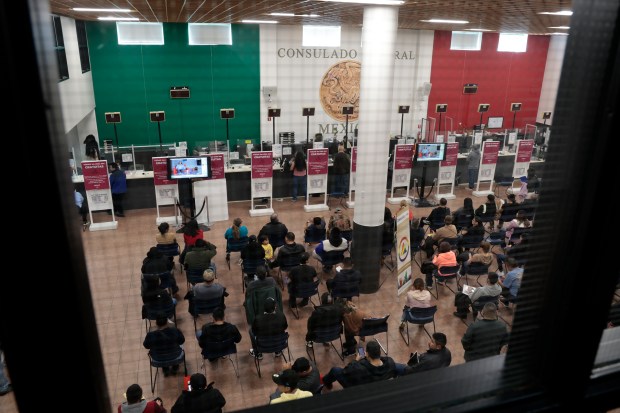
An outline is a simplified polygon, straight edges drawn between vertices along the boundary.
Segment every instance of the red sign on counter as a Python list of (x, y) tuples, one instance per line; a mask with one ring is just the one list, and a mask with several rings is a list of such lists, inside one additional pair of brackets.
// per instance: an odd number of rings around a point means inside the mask
[(516, 157), (516, 162), (519, 163), (530, 162), (534, 145), (534, 140), (520, 140), (519, 143), (517, 152)]
[(211, 162), (211, 179), (225, 179), (225, 171), (224, 154), (219, 153), (217, 154), (209, 154)]
[(177, 184), (176, 180), (172, 180), (168, 179), (167, 170), (167, 157), (153, 157), (152, 159), (153, 169), (154, 185), (158, 186), (159, 185), (166, 185)]
[(357, 146), (356, 146), (352, 148), (351, 153), (351, 160), (352, 172), (356, 172), (357, 160)]
[(328, 153), (329, 151), (326, 147), (321, 149), (308, 149), (308, 154), (307, 171), (308, 175), (319, 175), (328, 173)]
[(266, 178), (272, 178), (273, 174), (273, 155), (271, 151), (259, 151), (255, 152), (251, 152), (251, 179)]
[(394, 169), (411, 169), (412, 165), (412, 160), (414, 152), (414, 145), (410, 144), (401, 144), (395, 146)]
[(499, 150), (500, 142), (496, 141), (486, 141), (483, 143), (482, 164), (497, 164)]
[(83, 172), (85, 191), (93, 190), (110, 189), (107, 161), (103, 160), (104, 161), (86, 161), (82, 162), (82, 170)]
[(457, 164), (458, 151), (459, 147), (459, 143), (447, 143), (446, 148), (446, 155), (445, 160), (440, 162), (440, 166), (446, 167), (451, 166), (456, 166)]

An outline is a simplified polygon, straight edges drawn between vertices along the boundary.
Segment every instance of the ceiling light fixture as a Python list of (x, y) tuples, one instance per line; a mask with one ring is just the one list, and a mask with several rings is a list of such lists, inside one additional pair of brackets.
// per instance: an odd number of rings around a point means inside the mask
[(118, 8), (74, 8), (71, 10), (81, 12), (117, 12), (126, 13), (135, 12), (135, 10)]
[(349, 3), (367, 4), (382, 5), (389, 5), (396, 6), (401, 5), (406, 2), (402, 0), (318, 0), (328, 2)]
[(558, 32), (554, 32), (552, 33), (548, 33), (548, 35), (557, 35), (568, 36), (568, 33)]
[(494, 30), (479, 28), (466, 28), (468, 29), (463, 29), (469, 31), (486, 32), (491, 32)]
[(268, 15), (275, 16), (292, 17), (296, 16), (295, 15), (294, 13), (271, 13)]
[(470, 21), (461, 20), (457, 20), (437, 19), (431, 19), (429, 20), (421, 20), (422, 22), (437, 23), (457, 24), (468, 24), (469, 22)]
[(547, 27), (549, 28), (554, 29), (558, 29), (567, 30), (571, 28), (568, 26), (551, 26), (553, 27)]
[(562, 10), (564, 11), (552, 12), (541, 12), (537, 14), (540, 14), (550, 15), (565, 16), (572, 16), (573, 12), (569, 10)]
[(241, 23), (260, 24), (277, 24), (278, 22), (279, 21), (269, 20), (258, 20), (248, 19), (246, 20), (242, 20)]
[(98, 20), (107, 21), (139, 21), (139, 18), (131, 17), (118, 17), (110, 16), (106, 16), (104, 17), (98, 17)]

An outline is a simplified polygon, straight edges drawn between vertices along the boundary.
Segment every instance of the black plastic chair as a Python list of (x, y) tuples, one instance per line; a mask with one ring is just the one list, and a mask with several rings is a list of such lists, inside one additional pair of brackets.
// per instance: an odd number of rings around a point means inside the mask
[[(392, 251), (394, 248), (394, 243), (392, 243), (388, 244), (382, 245), (382, 254), (383, 262), (388, 269), (392, 272), (395, 270), (395, 266), (393, 258)], [(389, 256), (391, 262), (391, 266), (387, 264), (387, 263), (385, 259), (385, 258)]]
[[(255, 354), (274, 353), (281, 352), (285, 363), (287, 360), (284, 354), (284, 349), (287, 349), (289, 360), (291, 359), (290, 349), (288, 345), (288, 339), (289, 335), (287, 331), (281, 334), (270, 336), (255, 336), (256, 347), (254, 349)], [(260, 360), (258, 357), (254, 357), (255, 364), (259, 378), (261, 377)]]
[(497, 306), (499, 306), (499, 295), (497, 296), (481, 296), (475, 301), (471, 303), (473, 319), (475, 321), (479, 312), (481, 312), (485, 304), (489, 303), (493, 303)]
[[(158, 251), (159, 252), (165, 257), (169, 258), (172, 262), (174, 258), (174, 257), (180, 255), (180, 248), (178, 243), (174, 242), (175, 243), (167, 244), (157, 244), (156, 247)], [(180, 265), (181, 270), (183, 269), (182, 265)]]
[(257, 267), (261, 265), (266, 266), (266, 261), (262, 258), (257, 259), (247, 259), (243, 260), (241, 264), (242, 278), (242, 290), (244, 293), (250, 278), (257, 274)]
[(224, 297), (223, 297), (212, 298), (214, 299), (205, 300), (193, 298), (191, 305), (193, 305), (193, 312), (194, 330), (197, 331), (197, 318), (201, 315), (205, 315), (212, 314), (214, 310), (218, 308), (223, 306)]
[[(343, 330), (343, 326), (342, 321), (339, 321), (330, 326), (326, 326), (318, 327), (313, 331), (314, 335), (313, 343), (328, 343), (336, 352), (336, 353), (341, 360), (344, 361), (343, 350), (342, 334)], [(307, 347), (307, 352), (309, 357), (316, 363), (316, 358), (313, 345), (313, 347)], [(340, 353), (332, 342), (337, 339), (341, 340), (340, 341), (340, 346), (341, 348)]]
[(464, 234), (460, 240), (459, 247), (465, 250), (476, 250), (480, 247), (480, 243), (484, 240), (484, 234)]
[[(237, 378), (239, 378), (239, 374), (237, 350), (236, 344), (233, 339), (227, 339), (229, 340), (211, 342), (207, 341), (204, 348), (202, 349), (203, 363), (205, 374), (207, 377), (206, 367), (206, 363), (204, 363), (204, 359), (220, 359), (229, 356), (228, 359), (231, 363), (235, 372)], [(235, 363), (232, 358), (233, 353), (235, 357)]]
[[(315, 294), (320, 303), (320, 298), (318, 288), (320, 281), (316, 281), (301, 283), (296, 286), (295, 291), (293, 291), (290, 282), (288, 286), (289, 294), (290, 295), (292, 291), (293, 295), (297, 298), (308, 299), (311, 304), (314, 305), (312, 298)], [(299, 309), (297, 305), (296, 307), (290, 307), (296, 319), (300, 319)]]
[[(176, 350), (172, 353), (168, 354), (164, 353), (157, 353), (157, 359), (154, 359), (149, 350), (148, 357), (149, 355), (150, 372), (151, 390), (153, 394), (155, 388), (159, 370), (159, 368), (165, 367), (169, 367), (177, 365), (182, 362), (184, 366), (184, 375), (187, 376), (187, 366), (185, 356), (185, 352), (181, 349), (180, 356)], [(153, 376), (152, 370), (155, 366), (156, 372), (154, 378)]]
[[(438, 284), (441, 283), (445, 286), (454, 294), (457, 292), (451, 288), (446, 282), (454, 278), (456, 280), (460, 269), (460, 265), (455, 266), (445, 266), (438, 268), (437, 272), (434, 273), (433, 276), (435, 280), (435, 293), (434, 297), (438, 300)], [(457, 282), (457, 288), (458, 286), (458, 280)]]
[[(437, 310), (437, 305), (430, 307), (415, 307), (411, 308), (405, 312), (405, 329), (399, 329), (401, 336), (407, 345), (411, 344), (410, 343), (409, 330), (408, 323), (419, 325), (421, 325), (428, 336), (431, 340), (432, 337), (426, 328), (425, 325), (432, 322), (433, 324), (433, 331), (436, 332), (435, 325), (434, 316)], [(403, 330), (407, 329), (406, 330), (406, 338)]]
[(378, 340), (374, 336), (373, 338), (380, 346), (383, 352), (388, 356), (389, 348), (388, 319), (391, 314), (387, 314), (386, 316), (378, 318), (364, 318), (358, 335), (360, 337), (373, 336), (377, 334), (384, 333), (386, 334), (386, 343), (387, 351)]
[(345, 239), (350, 243), (353, 239), (353, 231), (351, 228), (350, 230), (342, 231), (341, 232), (341, 237)]
[(280, 259), (280, 257), (277, 259), (280, 261), (279, 264), (277, 276), (276, 280), (282, 290), (284, 290), (284, 286), (283, 273), (287, 273), (294, 268), (301, 265), (301, 253), (297, 254), (288, 255)]
[(330, 293), (333, 298), (351, 298), (355, 296), (359, 298), (360, 294), (360, 282), (356, 281), (349, 281), (343, 282), (338, 280), (334, 278), (331, 288), (332, 289)]
[(192, 269), (186, 269), (187, 290), (189, 291), (190, 289), (190, 284), (194, 285), (198, 283), (204, 282), (203, 275), (203, 274), (205, 270), (203, 269), (199, 269), (196, 268)]
[(329, 268), (339, 263), (342, 263), (344, 259), (344, 254), (345, 250), (341, 251), (329, 251), (324, 253), (324, 257), (317, 258), (317, 262), (320, 262), (325, 269), (325, 267)]
[(326, 229), (324, 228), (321, 229), (317, 228), (313, 225), (312, 225), (307, 228), (304, 237), (304, 242), (309, 244), (318, 243), (326, 239)]
[(249, 238), (247, 237), (241, 237), (238, 239), (231, 238), (227, 238), (226, 251), (226, 262), (230, 271), (230, 252), (240, 252), (247, 246), (249, 242)]
[(151, 325), (151, 321), (155, 321), (161, 316), (165, 316), (168, 318), (172, 317), (176, 327), (177, 322), (176, 317), (176, 307), (173, 301), (167, 305), (151, 304), (143, 304), (143, 313), (145, 317), (145, 330), (147, 334), (150, 329)]

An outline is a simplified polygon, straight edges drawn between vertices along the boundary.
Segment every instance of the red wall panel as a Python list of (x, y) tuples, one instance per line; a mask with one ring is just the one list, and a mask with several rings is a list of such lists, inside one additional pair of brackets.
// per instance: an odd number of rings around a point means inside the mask
[[(490, 108), (482, 118), (485, 125), (489, 116), (504, 116), (504, 128), (512, 128), (513, 113), (509, 110), (512, 102), (522, 102), (521, 111), (517, 113), (515, 127), (523, 128), (526, 123), (535, 124), (549, 44), (549, 36), (528, 36), (527, 51), (523, 53), (505, 52), (498, 52), (497, 48), (499, 37), (499, 33), (483, 33), (481, 51), (450, 51), (451, 32), (443, 31), (435, 31), (431, 75), (432, 89), (429, 97), (428, 116), (436, 118), (439, 123), (439, 115), (435, 113), (435, 105), (439, 103), (448, 103), (448, 110), (446, 115), (454, 119), (454, 130), (470, 129), (480, 122), (480, 115), (477, 111), (479, 103), (490, 103)], [(463, 86), (468, 83), (478, 84), (477, 94), (463, 95)]]

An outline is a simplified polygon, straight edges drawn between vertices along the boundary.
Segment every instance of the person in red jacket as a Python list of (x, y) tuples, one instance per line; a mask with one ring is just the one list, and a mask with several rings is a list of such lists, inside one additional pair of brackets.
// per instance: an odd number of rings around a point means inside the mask
[(141, 387), (137, 384), (132, 384), (127, 389), (125, 395), (127, 401), (118, 406), (118, 413), (167, 413), (166, 409), (163, 406), (163, 402), (159, 397), (151, 401), (147, 401), (143, 397), (143, 393)]

